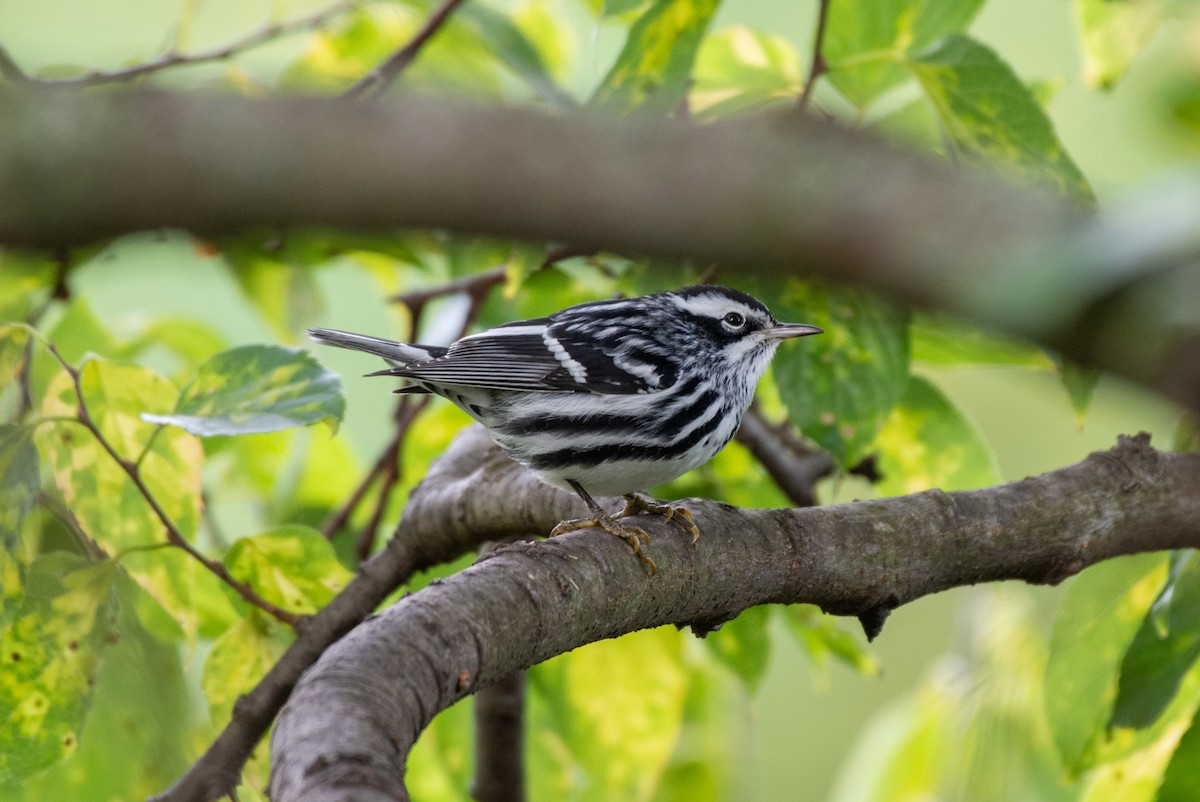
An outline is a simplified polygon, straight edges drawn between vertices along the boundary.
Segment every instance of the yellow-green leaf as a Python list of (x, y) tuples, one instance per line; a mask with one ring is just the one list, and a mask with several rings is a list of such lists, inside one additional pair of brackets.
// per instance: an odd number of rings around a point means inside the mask
[(694, 112), (714, 116), (756, 108), (773, 101), (794, 101), (801, 91), (802, 74), (800, 58), (792, 44), (784, 37), (738, 26), (715, 32), (704, 39), (698, 54), (694, 74), (694, 85), (690, 93), (691, 105)]
[(39, 488), (39, 462), (37, 450), (33, 443), (33, 428), (28, 426), (0, 425), (0, 545), (7, 550), (14, 546), (24, 519), (31, 509)]
[(331, 544), (316, 530), (301, 526), (283, 526), (265, 533), (240, 539), (230, 549), (225, 559), (226, 567), (237, 580), (250, 583), (263, 598), (287, 611), (302, 615), (314, 613), (346, 585), (353, 576), (337, 559)]
[(624, 47), (592, 98), (593, 105), (623, 114), (636, 110), (651, 115), (664, 115), (674, 110), (685, 96), (694, 60), (710, 20), (719, 5), (719, 0), (654, 0), (631, 27)]
[(1073, 0), (1083, 46), (1085, 81), (1093, 88), (1111, 88), (1128, 70), (1134, 59), (1155, 33), (1167, 14), (1170, 4), (1167, 0)]
[(278, 661), (293, 639), (289, 630), (264, 616), (252, 613), (249, 618), (237, 622), (217, 639), (204, 664), (201, 682), (213, 721), (219, 723), (228, 721), (237, 698), (251, 690), (272, 666)]
[(174, 425), (201, 436), (261, 433), (325, 421), (335, 429), (343, 416), (345, 405), (340, 379), (304, 350), (271, 345), (250, 345), (217, 354), (200, 366), (195, 377), (184, 390), (172, 414), (143, 414), (148, 422)]
[(912, 376), (901, 402), (893, 410), (873, 446), (880, 456), (879, 465), (883, 477), (877, 486), (882, 495), (899, 495), (937, 488), (949, 491), (980, 488), (998, 482), (1000, 477), (992, 452), (976, 430), (935, 386), (923, 378)]
[(0, 635), (0, 780), (26, 776), (75, 753), (91, 696), (92, 684), (112, 614), (112, 587), (117, 572), (111, 560), (93, 564), (59, 551), (38, 558), (29, 568), (23, 603)]
[(965, 36), (951, 34), (929, 48), (911, 55), (907, 62), (937, 112), (950, 144), (963, 159), (1003, 173), (1087, 206), (1095, 205), (1095, 196), (1088, 182), (1062, 146), (1050, 120), (1027, 87), (995, 53), (985, 46)]

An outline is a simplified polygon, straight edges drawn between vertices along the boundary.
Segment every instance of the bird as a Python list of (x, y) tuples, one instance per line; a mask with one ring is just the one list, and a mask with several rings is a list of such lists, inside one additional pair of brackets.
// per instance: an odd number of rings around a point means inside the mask
[[(540, 318), (505, 323), (442, 346), (413, 344), (325, 328), (308, 329), (312, 341), (380, 356), (389, 367), (366, 375), (399, 377), (407, 382), (395, 393), (431, 393), (445, 398), (483, 425), (500, 448), (548, 484), (575, 493), (586, 505), (590, 517), (560, 522), (550, 536), (596, 526), (626, 541), (651, 575), (657, 567), (643, 547), (650, 539), (644, 530), (620, 519), (648, 511), (685, 524), (695, 544), (700, 531), (687, 507), (654, 501), (643, 492), (709, 462), (733, 437), (778, 346), (785, 339), (823, 333), (819, 326), (779, 322), (762, 302), (745, 292), (718, 285), (696, 285), (637, 297), (581, 303)], [(594, 496), (623, 496), (625, 508), (614, 517), (595, 501)]]

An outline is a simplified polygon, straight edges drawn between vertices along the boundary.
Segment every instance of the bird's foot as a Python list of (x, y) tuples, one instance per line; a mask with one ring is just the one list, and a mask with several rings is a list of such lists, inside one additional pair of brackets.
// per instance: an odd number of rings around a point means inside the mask
[(662, 515), (666, 521), (670, 521), (677, 516), (680, 524), (691, 534), (693, 544), (697, 543), (700, 533), (699, 529), (690, 510), (681, 505), (658, 502), (640, 493), (633, 493), (622, 496), (626, 502), (625, 507), (617, 517), (622, 518), (645, 512)]
[(634, 553), (651, 576), (658, 570), (654, 562), (645, 551), (643, 547), (649, 540), (649, 535), (641, 528), (619, 522), (607, 514), (600, 514), (590, 518), (574, 519), (561, 522), (550, 532), (550, 538), (576, 530), (594, 527), (598, 527), (628, 543)]

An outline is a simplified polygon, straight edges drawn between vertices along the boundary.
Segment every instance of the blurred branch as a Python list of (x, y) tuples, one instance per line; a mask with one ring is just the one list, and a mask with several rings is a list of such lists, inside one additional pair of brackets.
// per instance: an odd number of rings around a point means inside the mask
[(413, 61), (421, 49), (440, 29), (462, 2), (462, 0), (444, 0), (430, 15), (408, 43), (393, 53), (378, 66), (351, 85), (342, 95), (354, 99), (365, 95), (369, 99), (378, 98)]
[(0, 46), (0, 72), (11, 78), (10, 69), (5, 67), (5, 60), (29, 83), (59, 86), (91, 86), (105, 83), (124, 82), (173, 67), (225, 60), (289, 34), (317, 28), (358, 5), (363, 0), (340, 0), (313, 13), (279, 21), (266, 21), (255, 30), (213, 48), (186, 53), (169, 50), (147, 61), (107, 71), (93, 70), (77, 76), (61, 78), (34, 78), (20, 71)]
[(261, 597), (249, 583), (239, 581), (232, 576), (221, 562), (209, 559), (188, 541), (146, 485), (140, 470), (140, 460), (134, 461), (122, 457), (103, 433), (90, 414), (81, 382), (81, 372), (65, 359), (51, 342), (47, 349), (72, 380), (77, 406), (76, 421), (88, 430), (108, 456), (122, 469), (164, 528), (169, 544), (184, 551), (250, 604), (262, 610), (279, 621), (295, 628), (301, 623), (301, 617), (283, 609)]
[(815, 485), (819, 479), (832, 473), (835, 467), (832, 457), (826, 452), (807, 448), (792, 435), (786, 422), (776, 425), (767, 422), (756, 405), (752, 405), (743, 418), (737, 438), (763, 466), (780, 488), (797, 507), (816, 506)]
[[(930, 593), (980, 582), (1014, 579), (1055, 584), (1097, 562), (1129, 553), (1200, 546), (1200, 455), (1156, 452), (1141, 434), (1070, 467), (1014, 483), (968, 492), (931, 491), (902, 497), (796, 510), (752, 510), (696, 499), (688, 502), (703, 533), (695, 545), (666, 523), (649, 516), (637, 522), (655, 536), (649, 542), (660, 571), (648, 578), (622, 542), (595, 528), (536, 543), (520, 542), (499, 549), (468, 569), (408, 597), (370, 619), (333, 645), (300, 680), (274, 728), (270, 797), (277, 802), (408, 798), (401, 781), (409, 748), (434, 715), (457, 700), (523, 668), (591, 642), (662, 624), (687, 624), (704, 631), (755, 604), (813, 602), (828, 612), (882, 621), (883, 613)], [(448, 539), (486, 524), (512, 532), (543, 531), (560, 518), (560, 493), (498, 454), (481, 428), (472, 427), (456, 440), (423, 486), (432, 505), (412, 503), (407, 514)]]
[(522, 802), (526, 799), (525, 786), (524, 714), (526, 675), (525, 671), (518, 671), (475, 694), (475, 778), (472, 784), (471, 795), (476, 802)]
[(818, 0), (818, 13), (814, 37), (809, 73), (796, 107), (797, 111), (804, 112), (809, 105), (814, 87), (819, 78), (827, 72), (828, 66), (823, 53), (824, 38), (827, 27), (828, 15), (830, 0)]
[(12, 91), (0, 94), (0, 243), (64, 245), (137, 230), (180, 226), (202, 235), (260, 224), (319, 224), (357, 228), (433, 227), (570, 244), (577, 249), (696, 258), (734, 270), (832, 277), (1040, 342), (1079, 364), (1114, 371), (1159, 389), (1192, 409), (1200, 409), (1200, 338), (1149, 304), (1143, 281), (1200, 273), (1200, 184), (1182, 182), (1127, 208), (1091, 215), (1040, 194), (900, 150), (873, 137), (792, 113), (700, 126), (510, 108), (486, 108), (414, 95), (385, 105), (350, 104), (307, 98), (245, 98), (146, 91), (99, 93)]

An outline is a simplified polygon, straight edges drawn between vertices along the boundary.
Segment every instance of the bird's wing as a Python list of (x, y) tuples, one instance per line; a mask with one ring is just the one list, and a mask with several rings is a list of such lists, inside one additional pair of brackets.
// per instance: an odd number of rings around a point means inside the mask
[(618, 337), (597, 338), (595, 327), (574, 325), (570, 317), (563, 319), (560, 315), (508, 324), (460, 339), (443, 356), (426, 361), (396, 367), (384, 373), (436, 384), (470, 386), (505, 390), (626, 394), (652, 392), (669, 386), (675, 379), (674, 363)]

